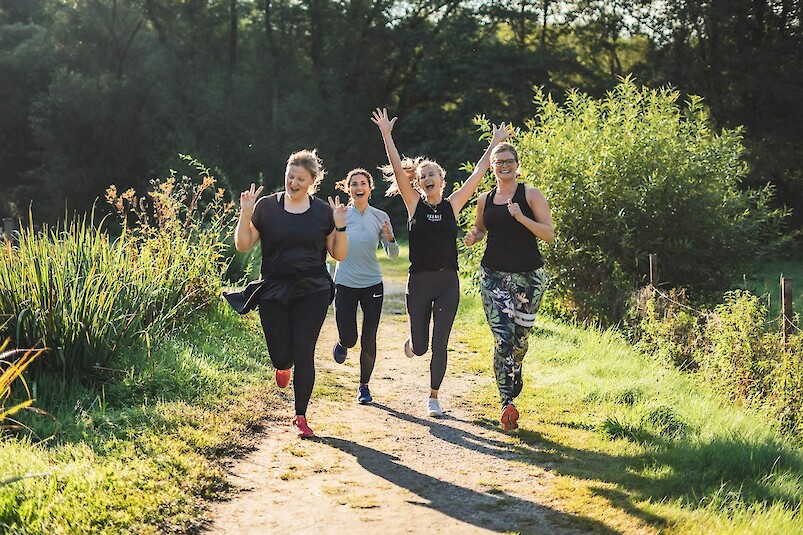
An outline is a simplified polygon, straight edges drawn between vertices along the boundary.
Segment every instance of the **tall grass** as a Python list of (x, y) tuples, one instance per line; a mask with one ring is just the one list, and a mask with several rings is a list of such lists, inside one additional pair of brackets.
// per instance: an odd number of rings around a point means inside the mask
[(146, 197), (139, 198), (132, 189), (119, 195), (113, 185), (107, 192), (107, 200), (117, 211), (123, 231), (118, 239), (112, 239), (90, 215), (75, 218), (56, 227), (37, 230), (32, 223), (20, 232), (19, 246), (6, 243), (0, 257), (0, 313), (11, 318), (5, 331), (16, 347), (46, 347), (45, 364), (66, 376), (82, 373), (96, 366), (107, 367), (126, 348), (180, 322), (196, 309), (205, 307), (218, 295), (226, 263), (223, 253), (233, 220), (233, 205), (225, 201), (223, 189), (213, 190), (215, 181), (206, 169), (192, 159), (187, 158), (202, 175), (202, 183), (194, 184), (185, 176), (178, 178), (174, 171), (165, 181), (154, 181)]
[[(2, 429), (6, 419), (21, 410), (32, 405), (31, 393), (23, 376), (25, 369), (40, 355), (41, 351), (24, 350), (10, 351), (4, 351), (8, 344), (8, 339), (0, 344), (0, 429)], [(7, 407), (12, 391), (12, 384), (18, 381), (21, 382), (27, 393), (28, 398)]]

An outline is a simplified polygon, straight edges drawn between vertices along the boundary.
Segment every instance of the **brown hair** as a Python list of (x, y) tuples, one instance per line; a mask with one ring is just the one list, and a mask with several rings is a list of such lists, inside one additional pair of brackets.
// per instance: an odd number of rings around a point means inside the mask
[(493, 160), (496, 154), (499, 152), (507, 151), (512, 153), (517, 162), (519, 161), (518, 153), (515, 147), (511, 144), (506, 142), (502, 142), (492, 149), (491, 154), (491, 160)]
[(322, 161), (317, 154), (317, 149), (309, 150), (305, 149), (294, 153), (290, 155), (287, 161), (287, 167), (293, 165), (302, 167), (308, 170), (312, 176), (313, 182), (310, 188), (310, 193), (316, 193), (319, 185), (323, 180), (325, 175)]
[(368, 180), (371, 190), (375, 189), (373, 176), (366, 169), (362, 168), (355, 168), (348, 172), (347, 176), (342, 180), (336, 182), (335, 187), (347, 193), (351, 192), (350, 191), (350, 183), (352, 179), (356, 176), (360, 175), (364, 175)]

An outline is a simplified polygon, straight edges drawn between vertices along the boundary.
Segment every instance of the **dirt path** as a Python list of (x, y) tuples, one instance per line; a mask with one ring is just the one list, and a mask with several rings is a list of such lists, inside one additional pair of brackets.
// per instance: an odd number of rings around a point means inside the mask
[[(337, 335), (332, 316), (328, 317), (317, 348), (318, 383), (307, 416), (318, 438), (311, 440), (296, 439), (288, 423), (293, 410), (289, 397), (285, 410), (265, 425), (257, 449), (231, 466), (229, 479), (237, 490), (229, 501), (212, 504), (208, 534), (317, 533), (381, 533), (385, 535), (417, 533), (579, 533), (571, 516), (552, 509), (545, 488), (552, 474), (540, 467), (516, 461), (526, 446), (500, 431), (474, 424), (467, 394), (482, 382), (491, 382), (491, 377), (458, 376), (449, 369), (440, 395), (446, 416), (437, 420), (426, 415), (430, 355), (407, 359), (401, 349), (407, 327), (398, 286), (387, 292), (385, 311), (379, 333), (379, 353), (371, 387), (375, 403), (361, 407), (356, 401), (356, 388), (359, 377), (358, 351), (352, 350), (344, 366), (334, 363), (329, 350)], [(450, 341), (451, 355), (460, 355), (460, 341)]]

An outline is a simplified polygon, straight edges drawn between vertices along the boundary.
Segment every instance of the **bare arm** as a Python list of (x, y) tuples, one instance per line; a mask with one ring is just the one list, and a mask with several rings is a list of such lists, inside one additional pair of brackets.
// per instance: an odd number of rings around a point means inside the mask
[(508, 203), (508, 208), (512, 216), (538, 238), (550, 243), (555, 239), (553, 223), (549, 206), (542, 192), (537, 188), (528, 185), (525, 190), (525, 196), (528, 204), (533, 212), (534, 220), (526, 216), (522, 213), (518, 203)]
[(389, 119), (386, 108), (377, 108), (372, 114), (372, 120), (379, 128), (382, 136), (389, 162), (393, 168), (395, 180), (399, 191), (403, 199), (408, 212), (408, 220), (414, 214), (420, 195), (411, 185), (406, 173), (402, 167), (401, 158), (394, 141), (392, 137), (392, 130), (395, 123), (398, 118)]
[(252, 217), (256, 203), (263, 189), (263, 185), (255, 189), (255, 184), (252, 183), (249, 190), (243, 191), (240, 196), (241, 206), (240, 214), (238, 220), (234, 233), (234, 241), (236, 249), (240, 252), (245, 252), (251, 249), (260, 239), (260, 234), (254, 226), (252, 222)]
[(399, 247), (397, 242), (396, 242), (392, 227), (389, 219), (384, 221), (383, 222), (380, 237), (384, 249), (387, 256), (391, 259), (397, 258), (399, 253)]
[(510, 135), (507, 124), (501, 123), (498, 128), (494, 123), (492, 133), (492, 138), (490, 143), (483, 155), (476, 165), (473, 172), (461, 187), (450, 195), (448, 199), (453, 209), (456, 216), (474, 194), (481, 180), (490, 167), (490, 155), (493, 148)]
[(465, 245), (470, 247), (482, 240), (487, 235), (487, 230), (484, 225), (483, 217), (484, 209), (488, 193), (487, 192), (480, 195), (477, 202), (477, 211), (475, 223), (471, 230), (465, 235)]
[(330, 197), (328, 199), (329, 204), (333, 211), (333, 216), (335, 229), (327, 235), (327, 250), (332, 257), (338, 261), (344, 261), (348, 252), (348, 238), (345, 230), (338, 231), (337, 228), (345, 228), (346, 224), (347, 206), (341, 203), (339, 197), (335, 196), (334, 198)]

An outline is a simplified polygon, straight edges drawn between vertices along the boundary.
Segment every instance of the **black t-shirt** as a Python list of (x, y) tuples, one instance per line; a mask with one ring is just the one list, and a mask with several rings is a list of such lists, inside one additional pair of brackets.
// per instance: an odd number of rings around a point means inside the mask
[(409, 239), (410, 273), (448, 269), (458, 270), (456, 241), (458, 233), (457, 224), (452, 206), (448, 200), (444, 199), (434, 207), (426, 204), (422, 198), (417, 204), (413, 217), (408, 223)]
[[(334, 228), (333, 212), (328, 203), (310, 195), (310, 208), (302, 213), (290, 213), (284, 209), (284, 192), (270, 195), (259, 199), (255, 206), (251, 222), (260, 234), (262, 253), (262, 276), (265, 281), (261, 295), (261, 299), (276, 299), (286, 291), (288, 285), (294, 285), (289, 297), (298, 297), (322, 290), (329, 290), (332, 284), (325, 267), (326, 250), (326, 238)], [(310, 274), (299, 278), (298, 275), (306, 272)], [(277, 276), (277, 271), (285, 272), (283, 276)]]
[[(487, 195), (483, 215), (483, 223), (487, 230), (487, 242), (481, 265), (491, 270), (506, 272), (523, 272), (532, 271), (543, 266), (543, 262), (538, 245), (538, 239), (523, 225), (513, 218), (506, 204), (500, 205), (494, 204), (494, 199), (498, 188), (494, 187)], [(525, 184), (519, 184), (513, 196), (512, 201), (518, 203), (524, 215), (534, 220), (534, 215), (526, 199)]]

